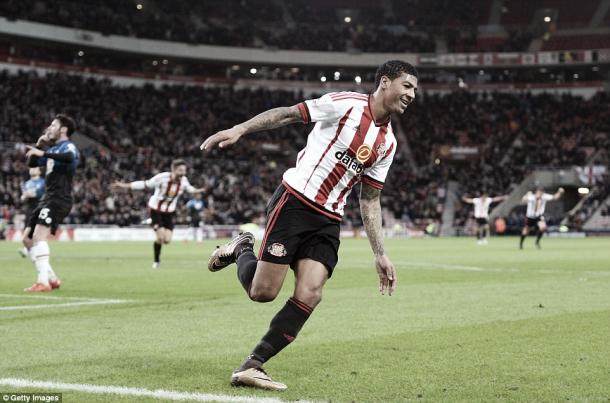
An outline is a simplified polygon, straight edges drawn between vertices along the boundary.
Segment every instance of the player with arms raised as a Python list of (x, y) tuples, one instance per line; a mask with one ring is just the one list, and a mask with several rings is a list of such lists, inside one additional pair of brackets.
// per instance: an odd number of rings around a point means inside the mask
[(526, 216), (520, 239), (520, 249), (523, 249), (523, 243), (529, 232), (530, 227), (536, 228), (537, 236), (535, 244), (538, 249), (541, 249), (540, 241), (546, 230), (546, 223), (544, 215), (546, 204), (548, 201), (557, 200), (564, 194), (564, 188), (559, 188), (555, 194), (549, 194), (544, 192), (543, 188), (537, 188), (534, 194), (530, 191), (525, 194), (522, 199), (522, 202), (527, 204)]
[(149, 199), (148, 204), (152, 225), (156, 235), (156, 239), (153, 244), (154, 256), (152, 268), (157, 269), (160, 265), (160, 257), (162, 244), (170, 244), (173, 234), (175, 210), (180, 197), (185, 191), (191, 194), (202, 193), (206, 188), (196, 188), (192, 186), (186, 176), (187, 170), (187, 166), (185, 161), (181, 159), (177, 159), (171, 162), (171, 172), (162, 172), (149, 179), (144, 181), (124, 182), (114, 182), (110, 187), (115, 190), (135, 190), (154, 189), (154, 193)]
[(321, 299), (322, 289), (338, 261), (340, 223), (347, 197), (354, 185), (361, 182), (360, 207), (363, 221), (375, 258), (380, 292), (391, 295), (397, 284), (395, 268), (385, 252), (383, 244), (380, 193), (396, 150), (396, 142), (390, 122), (391, 113), (403, 113), (415, 97), (418, 84), (417, 72), (413, 66), (401, 61), (388, 61), (379, 67), (376, 74), (375, 92), (370, 95), (348, 92), (333, 93), (289, 107), (275, 108), (262, 113), (245, 122), (211, 136), (201, 145), (201, 149), (209, 149), (217, 145), (221, 148), (231, 145), (247, 134), (300, 122), (304, 123), (317, 122), (308, 137), (306, 147), (299, 152), (295, 166), (284, 173), (282, 183), (269, 202), (266, 231), (257, 258), (253, 253), (254, 237), (249, 233), (241, 234), (212, 253), (208, 265), (210, 271), (217, 271), (236, 261), (238, 278), (250, 299), (260, 302), (273, 301), (280, 291), (289, 266), (294, 270), (296, 281), (293, 295), (272, 320), (268, 331), (252, 352), (232, 375), (231, 383), (275, 390), (286, 390), (286, 385), (272, 380), (262, 369), (263, 364), (292, 342)]
[[(76, 127), (74, 120), (66, 115), (58, 113), (34, 147), (28, 146), (29, 150), (26, 154), (29, 167), (46, 166), (46, 187), (45, 192), (38, 205), (31, 215), (28, 227), (33, 228), (33, 232), (29, 232), (28, 236), (33, 239), (30, 255), (38, 272), (38, 278), (36, 283), (23, 291), (30, 292), (46, 292), (59, 287), (61, 283), (50, 265), (50, 251), (47, 240), (50, 235), (54, 235), (60, 224), (69, 213), (72, 207), (72, 182), (74, 174), (80, 160), (80, 154), (74, 143), (69, 139)], [(52, 144), (46, 151), (42, 150), (47, 144)]]
[(489, 221), (489, 209), (492, 204), (509, 198), (505, 195), (503, 196), (489, 197), (485, 191), (480, 197), (473, 198), (469, 198), (465, 196), (461, 199), (466, 203), (474, 205), (474, 215), (477, 225), (476, 233), (477, 239), (477, 244), (482, 245), (487, 244), (490, 230)]

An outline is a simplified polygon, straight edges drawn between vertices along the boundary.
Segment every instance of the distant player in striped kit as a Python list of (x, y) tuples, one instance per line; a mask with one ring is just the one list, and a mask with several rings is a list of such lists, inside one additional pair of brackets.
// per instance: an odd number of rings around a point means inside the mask
[(557, 200), (564, 194), (564, 188), (559, 188), (555, 194), (549, 194), (544, 192), (544, 189), (539, 188), (533, 193), (530, 191), (525, 194), (522, 199), (522, 202), (527, 203), (526, 216), (520, 239), (520, 249), (523, 249), (523, 244), (525, 239), (529, 233), (529, 228), (534, 228), (537, 234), (535, 245), (539, 249), (541, 248), (540, 241), (546, 230), (546, 223), (544, 215), (546, 204), (548, 201)]
[(490, 230), (489, 219), (489, 207), (494, 203), (505, 200), (508, 196), (489, 197), (485, 192), (479, 197), (473, 198), (463, 197), (462, 200), (466, 203), (474, 205), (474, 216), (477, 223), (476, 235), (477, 237), (477, 244), (482, 245), (487, 244)]
[(379, 67), (376, 74), (375, 93), (368, 95), (351, 92), (332, 93), (289, 107), (274, 108), (258, 115), (248, 121), (210, 136), (200, 147), (205, 150), (217, 145), (221, 148), (229, 146), (246, 134), (275, 128), (293, 123), (316, 123), (309, 135), (306, 147), (298, 153), (296, 166), (284, 172), (283, 180), (267, 206), (267, 225), (257, 258), (253, 252), (254, 236), (249, 233), (241, 234), (212, 253), (208, 265), (210, 271), (218, 271), (236, 261), (238, 278), (250, 299), (260, 302), (273, 301), (280, 291), (289, 267), (294, 271), (296, 282), (293, 295), (272, 320), (268, 332), (231, 377), (231, 384), (278, 390), (286, 389), (286, 385), (272, 380), (263, 370), (262, 365), (293, 341), (321, 299), (322, 287), (331, 276), (338, 259), (340, 225), (346, 200), (353, 186), (361, 182), (360, 206), (363, 223), (371, 245), (379, 278), (379, 291), (391, 295), (395, 289), (397, 280), (394, 266), (384, 250), (383, 241), (380, 195), (397, 146), (390, 122), (391, 113), (403, 113), (415, 97), (418, 85), (417, 72), (413, 66), (401, 61), (388, 61)]
[(192, 186), (186, 176), (187, 170), (187, 166), (185, 161), (181, 159), (176, 159), (171, 164), (171, 172), (162, 172), (149, 179), (144, 181), (124, 182), (115, 182), (110, 186), (115, 190), (123, 189), (134, 190), (154, 189), (154, 193), (150, 198), (148, 202), (148, 206), (153, 229), (156, 235), (156, 239), (153, 245), (154, 255), (153, 268), (159, 268), (160, 264), (161, 245), (170, 243), (173, 235), (175, 210), (180, 197), (185, 191), (191, 194), (202, 193), (206, 188), (196, 188)]

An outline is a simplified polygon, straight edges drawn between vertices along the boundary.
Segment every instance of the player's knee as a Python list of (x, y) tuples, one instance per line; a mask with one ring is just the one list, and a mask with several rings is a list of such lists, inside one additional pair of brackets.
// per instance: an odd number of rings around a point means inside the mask
[(302, 302), (313, 308), (321, 302), (322, 298), (322, 287), (307, 287), (300, 290), (296, 294), (296, 298)]
[(249, 293), (249, 296), (252, 301), (261, 302), (270, 302), (274, 300), (277, 296), (278, 292), (272, 288), (264, 287), (252, 287)]
[(163, 239), (163, 244), (167, 244), (166, 245), (170, 243), (171, 243), (171, 239), (170, 239), (167, 238)]

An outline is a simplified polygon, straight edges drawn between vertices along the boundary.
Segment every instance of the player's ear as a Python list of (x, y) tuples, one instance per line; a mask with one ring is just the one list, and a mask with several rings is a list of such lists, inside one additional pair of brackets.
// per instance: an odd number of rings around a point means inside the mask
[(382, 76), (380, 82), (380, 84), (381, 88), (385, 89), (388, 88), (391, 82), (391, 80), (386, 76)]

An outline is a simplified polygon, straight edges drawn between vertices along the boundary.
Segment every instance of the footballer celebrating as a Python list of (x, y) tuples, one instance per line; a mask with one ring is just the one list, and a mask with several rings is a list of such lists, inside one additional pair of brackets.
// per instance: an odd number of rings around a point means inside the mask
[(523, 249), (523, 243), (529, 232), (530, 227), (534, 228), (537, 233), (535, 244), (538, 249), (541, 249), (540, 241), (546, 230), (546, 223), (544, 215), (546, 204), (548, 201), (557, 200), (564, 194), (564, 188), (559, 188), (557, 192), (554, 194), (545, 193), (543, 188), (537, 188), (534, 194), (530, 191), (525, 194), (522, 199), (522, 203), (527, 203), (526, 215), (524, 225), (522, 229), (520, 241), (520, 249)]
[[(50, 265), (50, 250), (47, 241), (50, 235), (54, 235), (60, 224), (69, 213), (72, 207), (72, 182), (74, 174), (80, 160), (80, 154), (74, 143), (70, 141), (70, 136), (74, 133), (76, 126), (74, 120), (65, 114), (58, 114), (39, 139), (35, 147), (27, 146), (29, 150), (25, 153), (30, 167), (46, 166), (46, 189), (38, 205), (31, 214), (27, 227), (34, 229), (26, 235), (32, 239), (32, 245), (30, 249), (30, 256), (38, 272), (37, 281), (30, 287), (25, 289), (26, 292), (45, 292), (60, 287), (61, 282)], [(50, 144), (51, 145), (45, 152), (42, 148)]]
[(232, 374), (231, 384), (275, 390), (286, 390), (286, 385), (272, 380), (262, 368), (265, 363), (291, 343), (321, 300), (322, 288), (331, 276), (338, 260), (340, 225), (347, 197), (354, 186), (360, 182), (360, 211), (375, 259), (380, 292), (391, 294), (395, 291), (397, 280), (395, 269), (383, 246), (380, 194), (397, 146), (390, 122), (391, 113), (403, 113), (416, 96), (419, 75), (413, 65), (400, 61), (388, 61), (380, 66), (376, 72), (374, 93), (367, 95), (351, 92), (329, 93), (318, 99), (305, 101), (294, 106), (275, 108), (262, 113), (245, 122), (208, 137), (200, 147), (205, 151), (217, 146), (223, 148), (231, 145), (247, 134), (295, 123), (316, 123), (308, 137), (306, 147), (298, 153), (296, 165), (284, 173), (282, 182), (268, 204), (266, 230), (260, 246), (258, 257), (253, 253), (254, 237), (250, 232), (241, 234), (212, 253), (207, 266), (212, 271), (218, 271), (232, 263), (237, 262), (237, 277), (252, 301), (265, 302), (274, 300), (280, 291), (289, 267), (293, 269), (296, 280), (293, 295), (271, 321), (269, 329), (252, 352)]
[(153, 245), (154, 257), (152, 268), (156, 269), (160, 267), (160, 257), (162, 244), (170, 244), (173, 234), (175, 210), (180, 197), (185, 191), (191, 194), (195, 194), (204, 192), (206, 188), (196, 188), (192, 186), (186, 176), (187, 170), (187, 166), (185, 161), (181, 159), (177, 159), (171, 162), (171, 172), (162, 172), (147, 180), (130, 182), (115, 182), (111, 185), (111, 189), (118, 190), (122, 189), (131, 190), (155, 189), (148, 202), (152, 227), (156, 234), (156, 238)]
[(477, 240), (477, 244), (482, 245), (487, 244), (490, 230), (489, 219), (489, 209), (492, 204), (501, 201), (506, 200), (508, 196), (489, 197), (485, 191), (480, 197), (473, 198), (469, 198), (465, 196), (461, 199), (466, 203), (474, 205), (474, 215), (477, 225), (476, 234)]

